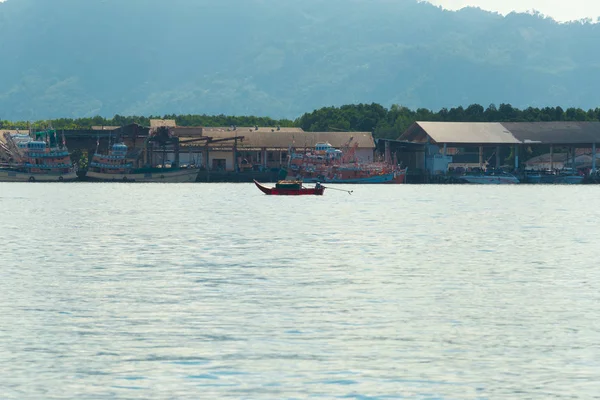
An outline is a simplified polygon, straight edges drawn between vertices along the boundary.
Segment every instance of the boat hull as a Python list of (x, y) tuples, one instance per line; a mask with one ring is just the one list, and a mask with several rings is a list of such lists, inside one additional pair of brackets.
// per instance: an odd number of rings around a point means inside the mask
[(289, 189), (269, 188), (262, 185), (254, 179), (255, 186), (256, 185), (260, 191), (267, 195), (283, 195), (287, 196), (310, 195), (324, 195), (324, 188), (309, 188), (293, 189)]
[(562, 184), (566, 185), (575, 184), (582, 184), (585, 178), (583, 176), (575, 175), (555, 176), (557, 175), (529, 175), (525, 178), (527, 183), (536, 184)]
[(473, 184), (484, 184), (493, 185), (512, 184), (516, 184), (520, 183), (517, 177), (509, 176), (480, 176), (474, 175), (472, 176), (466, 175), (461, 177), (464, 181)]
[(127, 173), (111, 174), (89, 171), (87, 172), (86, 177), (91, 180), (106, 182), (131, 182), (154, 183), (177, 183), (196, 182), (199, 170), (195, 169), (184, 169), (182, 170), (153, 172), (143, 173)]
[(568, 184), (566, 185), (573, 184), (580, 184), (584, 181), (584, 177), (582, 176), (575, 175), (571, 175), (569, 176), (561, 176), (556, 179), (554, 183), (559, 184)]
[(325, 184), (401, 184), (405, 182), (406, 170), (398, 172), (376, 175), (368, 177), (360, 178), (334, 179), (336, 178), (327, 179), (326, 177), (322, 179), (314, 177), (300, 177), (306, 183), (317, 183), (317, 182)]
[(20, 172), (8, 170), (0, 170), (0, 182), (66, 182), (75, 181), (78, 177), (76, 172), (62, 173), (48, 173), (48, 174)]

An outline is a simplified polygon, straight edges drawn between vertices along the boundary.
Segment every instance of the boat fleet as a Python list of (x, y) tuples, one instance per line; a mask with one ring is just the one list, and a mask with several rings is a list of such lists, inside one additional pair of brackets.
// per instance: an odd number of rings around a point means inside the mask
[[(34, 133), (5, 133), (4, 141), (0, 143), (0, 181), (59, 182), (78, 180), (78, 175), (85, 175), (86, 180), (108, 182), (196, 182), (199, 170), (193, 167), (183, 168), (177, 165), (139, 166), (140, 155), (130, 151), (124, 143), (118, 142), (111, 144), (106, 155), (99, 151), (99, 141), (86, 171), (78, 174), (77, 168), (71, 160), (64, 136), (59, 141), (55, 130), (51, 129)], [(317, 143), (315, 148), (305, 153), (290, 152), (286, 174), (293, 174), (292, 180), (275, 188), (275, 192), (291, 182), (317, 183), (348, 183), (361, 184), (404, 183), (407, 170), (388, 162), (365, 162), (356, 157), (354, 148), (339, 150), (327, 143)], [(323, 191), (316, 190), (317, 195)], [(297, 184), (293, 183), (294, 189)]]
[(55, 130), (50, 129), (33, 133), (4, 133), (4, 141), (0, 141), (0, 182), (67, 182), (79, 179), (80, 175), (91, 181), (113, 182), (117, 181), (126, 182), (195, 182), (198, 175), (198, 168), (181, 168), (177, 165), (166, 168), (164, 165), (139, 168), (135, 166), (138, 157), (130, 153), (128, 147), (123, 143), (115, 143), (111, 145), (107, 154), (103, 154), (98, 151), (99, 142), (97, 142), (96, 150), (85, 173), (78, 174), (77, 166), (73, 164), (64, 136), (59, 139)]
[[(322, 142), (315, 145), (312, 149), (302, 152), (290, 149), (286, 172), (286, 180), (279, 183), (271, 189), (254, 182), (265, 194), (279, 194), (289, 192), (293, 194), (323, 194), (323, 184), (402, 184), (406, 182), (407, 170), (387, 153), (384, 161), (366, 161), (357, 156), (355, 146), (336, 149), (330, 143)], [(50, 129), (32, 133), (4, 133), (4, 141), (0, 141), (0, 182), (64, 182), (75, 181), (83, 173), (78, 174), (77, 167), (71, 160), (64, 136), (59, 137), (54, 129)], [(109, 146), (109, 151), (105, 155), (98, 151), (98, 143), (85, 174), (86, 180), (108, 182), (196, 182), (200, 170), (194, 167), (182, 168), (177, 165), (140, 166), (139, 154), (130, 151), (124, 143), (117, 142)], [(543, 172), (530, 172), (519, 179), (515, 175), (499, 170), (489, 170), (461, 175), (460, 181), (473, 184), (495, 184), (542, 183), (577, 184), (583, 181), (585, 177), (575, 174), (555, 171)], [(308, 192), (303, 184), (318, 184)]]
[(536, 184), (580, 184), (585, 180), (584, 176), (571, 173), (567, 171), (529, 171), (520, 179), (513, 174), (500, 170), (495, 170), (491, 169), (477, 173), (472, 173), (461, 175), (458, 179), (466, 183), (477, 184), (489, 184), (493, 185), (506, 184), (517, 184), (521, 183)]
[(385, 161), (381, 162), (363, 161), (356, 154), (357, 145), (340, 150), (325, 142), (316, 144), (314, 148), (309, 151), (301, 153), (294, 151), (290, 153), (288, 168), (296, 179), (308, 183), (363, 184), (401, 184), (405, 182), (407, 169), (402, 167), (396, 162), (390, 161), (391, 157), (387, 156)]

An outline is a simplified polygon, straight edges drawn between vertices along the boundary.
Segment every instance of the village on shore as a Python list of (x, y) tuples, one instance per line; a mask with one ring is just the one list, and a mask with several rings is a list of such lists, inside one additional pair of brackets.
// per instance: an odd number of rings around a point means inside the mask
[(251, 182), (255, 180), (273, 182), (287, 177), (311, 182), (340, 183), (470, 183), (488, 184), (541, 183), (595, 183), (597, 179), (597, 144), (600, 140), (600, 122), (587, 121), (527, 122), (433, 122), (417, 121), (396, 139), (375, 138), (372, 132), (349, 132), (344, 131), (308, 132), (298, 127), (266, 126), (182, 127), (175, 120), (153, 119), (147, 127), (135, 123), (119, 126), (94, 126), (85, 129), (45, 130), (0, 130), (0, 181), (63, 181), (84, 180), (146, 182)]

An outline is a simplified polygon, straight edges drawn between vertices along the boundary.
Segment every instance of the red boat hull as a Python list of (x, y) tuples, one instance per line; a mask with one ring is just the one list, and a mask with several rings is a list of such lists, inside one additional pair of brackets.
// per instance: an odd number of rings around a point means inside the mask
[(311, 188), (291, 189), (287, 189), (269, 188), (262, 185), (258, 182), (254, 180), (255, 185), (266, 195), (289, 195), (293, 196), (302, 195), (323, 195), (325, 188)]

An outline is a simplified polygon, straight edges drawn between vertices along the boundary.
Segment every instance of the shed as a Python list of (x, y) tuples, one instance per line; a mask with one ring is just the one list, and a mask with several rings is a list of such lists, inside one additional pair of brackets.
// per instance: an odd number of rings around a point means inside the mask
[(521, 143), (526, 144), (567, 145), (571, 146), (584, 145), (590, 146), (594, 143), (600, 143), (600, 122), (576, 122), (560, 121), (558, 122), (523, 122), (503, 123), (502, 125), (514, 135)]
[(438, 144), (457, 145), (468, 145), (472, 146), (481, 145), (505, 145), (518, 144), (522, 143), (501, 123), (481, 123), (459, 122), (415, 122), (399, 139), (413, 142)]

